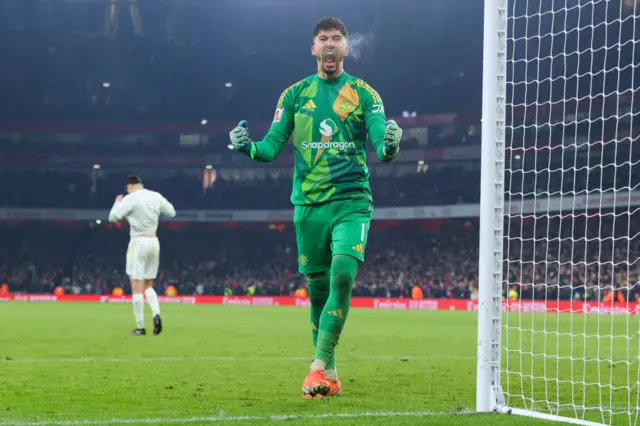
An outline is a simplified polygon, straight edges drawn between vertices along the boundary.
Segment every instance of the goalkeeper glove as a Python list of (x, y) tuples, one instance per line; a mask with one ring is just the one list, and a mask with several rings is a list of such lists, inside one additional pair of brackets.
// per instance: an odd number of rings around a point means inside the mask
[(403, 131), (397, 124), (394, 120), (388, 120), (385, 124), (386, 127), (383, 139), (384, 143), (384, 153), (386, 157), (392, 157), (396, 156), (399, 150), (399, 146), (403, 135)]
[(255, 154), (256, 148), (254, 142), (250, 140), (247, 121), (243, 120), (229, 133), (231, 143), (234, 149), (247, 155), (252, 158)]

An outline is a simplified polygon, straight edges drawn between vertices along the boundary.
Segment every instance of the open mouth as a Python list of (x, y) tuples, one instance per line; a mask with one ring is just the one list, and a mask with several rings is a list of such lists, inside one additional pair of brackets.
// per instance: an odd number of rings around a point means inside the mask
[(328, 64), (334, 64), (336, 61), (336, 53), (333, 51), (326, 51), (324, 57), (324, 62)]

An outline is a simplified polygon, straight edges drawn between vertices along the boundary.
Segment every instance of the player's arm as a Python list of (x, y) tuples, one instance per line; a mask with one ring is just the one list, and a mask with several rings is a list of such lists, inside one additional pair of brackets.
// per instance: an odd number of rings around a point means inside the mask
[(294, 96), (292, 86), (283, 92), (278, 103), (272, 124), (264, 139), (261, 141), (255, 142), (250, 140), (246, 121), (243, 121), (234, 129), (230, 132), (230, 138), (234, 148), (259, 162), (270, 162), (276, 159), (284, 146), (290, 138), (294, 128)]
[(399, 144), (402, 138), (402, 131), (394, 120), (387, 121), (384, 109), (384, 105), (378, 93), (365, 83), (364, 84), (360, 87), (361, 97), (363, 104), (366, 128), (372, 143), (379, 158), (385, 162), (390, 162), (396, 157), (399, 151)]
[(163, 195), (158, 193), (160, 204), (160, 212), (166, 216), (170, 218), (174, 218), (176, 215), (176, 211), (174, 207)]
[(124, 197), (120, 194), (116, 199), (110, 211), (109, 216), (109, 222), (117, 222), (125, 218), (128, 213), (130, 212), (133, 206), (130, 197)]

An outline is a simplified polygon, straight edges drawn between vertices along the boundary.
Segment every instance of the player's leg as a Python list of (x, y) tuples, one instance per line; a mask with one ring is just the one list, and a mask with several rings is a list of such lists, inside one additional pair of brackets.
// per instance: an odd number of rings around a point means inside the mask
[(315, 355), (311, 370), (323, 372), (315, 374), (316, 380), (322, 385), (322, 375), (326, 376), (329, 361), (335, 356), (335, 349), (345, 324), (350, 308), (351, 293), (359, 265), (364, 261), (364, 255), (372, 213), (372, 207), (370, 202), (365, 200), (352, 201), (346, 202), (335, 202), (331, 203), (336, 220), (333, 228), (331, 245), (333, 256), (331, 264), (330, 289), (330, 294), (321, 316)]
[(132, 296), (132, 300), (134, 315), (136, 323), (136, 328), (128, 334), (135, 335), (145, 335), (146, 333), (144, 321), (144, 298), (143, 294), (144, 284), (144, 280), (140, 279), (135, 279), (131, 278)]
[(143, 294), (144, 290), (144, 248), (135, 237), (129, 243), (126, 260), (126, 272), (130, 279), (132, 291), (132, 302), (135, 320), (136, 320), (136, 328), (128, 334), (135, 335), (145, 335), (146, 333), (144, 322), (144, 298)]
[[(331, 261), (330, 242), (331, 224), (330, 217), (323, 206), (296, 206), (294, 212), (294, 222), (298, 251), (299, 271), (304, 274), (307, 280), (310, 303), (310, 319), (314, 348), (317, 341), (320, 317), (329, 295), (329, 274)], [(308, 390), (303, 383), (303, 395), (309, 395)], [(335, 370), (335, 362), (333, 357), (330, 362)]]
[(157, 277), (157, 273), (159, 268), (159, 259), (160, 249), (158, 240), (155, 238), (147, 241), (148, 249), (144, 275), (144, 291), (150, 308), (152, 312), (154, 327), (153, 335), (157, 335), (161, 333), (163, 328), (158, 298), (157, 294), (153, 287), (153, 280)]
[(347, 318), (350, 308), (351, 293), (360, 262), (358, 259), (349, 255), (337, 254), (333, 258), (332, 262), (329, 297), (321, 315), (315, 354), (314, 361), (312, 365), (312, 369), (320, 369), (325, 370), (329, 368), (328, 364), (332, 357), (335, 357), (335, 349)]
[(155, 336), (162, 332), (163, 328), (160, 312), (159, 302), (157, 294), (153, 287), (153, 279), (145, 279), (144, 282), (145, 293), (147, 301), (152, 312), (152, 315), (154, 326), (153, 332)]
[[(306, 277), (308, 288), (308, 295), (310, 303), (310, 318), (312, 333), (312, 340), (315, 349), (317, 342), (320, 318), (325, 305), (329, 297), (330, 277), (330, 271), (311, 274), (307, 274)], [(335, 381), (337, 377), (335, 362), (335, 358), (333, 356), (328, 363), (326, 369), (331, 371), (328, 375)]]

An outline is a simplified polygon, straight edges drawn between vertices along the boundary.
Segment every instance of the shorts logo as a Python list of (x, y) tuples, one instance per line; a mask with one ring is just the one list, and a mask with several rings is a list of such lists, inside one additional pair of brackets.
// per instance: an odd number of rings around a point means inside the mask
[(281, 121), (283, 113), (284, 108), (277, 108), (275, 111), (273, 122), (276, 123)]
[(299, 258), (299, 262), (302, 266), (306, 266), (308, 262), (308, 260), (306, 256), (304, 255), (300, 255)]
[(360, 243), (352, 247), (352, 249), (362, 255), (364, 251), (363, 244)]

